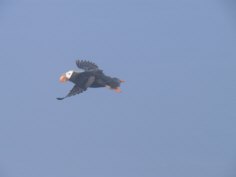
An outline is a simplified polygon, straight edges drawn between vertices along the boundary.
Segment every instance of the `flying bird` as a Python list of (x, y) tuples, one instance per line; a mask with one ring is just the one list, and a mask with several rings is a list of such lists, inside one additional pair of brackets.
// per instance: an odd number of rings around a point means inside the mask
[(87, 90), (89, 87), (92, 88), (106, 87), (111, 89), (118, 93), (121, 92), (120, 85), (120, 83), (125, 82), (115, 77), (111, 77), (104, 74), (102, 70), (94, 63), (89, 61), (81, 60), (77, 60), (76, 63), (77, 67), (81, 70), (75, 71), (71, 70), (61, 75), (59, 80), (61, 83), (65, 83), (67, 81), (74, 83), (74, 86), (66, 96), (64, 97), (57, 98), (58, 100), (62, 100), (68, 97), (75, 96), (73, 95), (79, 94)]

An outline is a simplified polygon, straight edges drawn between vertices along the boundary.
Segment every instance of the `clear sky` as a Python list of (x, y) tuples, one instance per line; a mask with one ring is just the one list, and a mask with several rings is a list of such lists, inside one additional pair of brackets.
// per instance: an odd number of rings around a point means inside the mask
[[(0, 149), (0, 177), (194, 177), (236, 177), (236, 154), (236, 76), (236, 4), (231, 0), (222, 1), (214, 0), (113, 0), (0, 0), (0, 70), (1, 74)], [(122, 85), (121, 95), (104, 88), (89, 89), (82, 94), (62, 101), (56, 101), (56, 97), (65, 96), (74, 84), (68, 83), (63, 85), (58, 82), (59, 77), (63, 72), (76, 68), (75, 59), (84, 59), (94, 61), (107, 75), (119, 77), (127, 82)]]

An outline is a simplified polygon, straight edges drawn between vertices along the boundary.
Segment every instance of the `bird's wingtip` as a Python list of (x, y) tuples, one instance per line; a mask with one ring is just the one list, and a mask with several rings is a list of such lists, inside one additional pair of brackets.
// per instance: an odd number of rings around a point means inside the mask
[(55, 98), (58, 100), (63, 100), (65, 98)]

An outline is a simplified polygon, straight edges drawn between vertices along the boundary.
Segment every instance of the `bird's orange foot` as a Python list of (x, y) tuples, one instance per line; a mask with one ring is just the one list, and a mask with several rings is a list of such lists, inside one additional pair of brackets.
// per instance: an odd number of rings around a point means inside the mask
[(115, 92), (120, 93), (122, 92), (120, 88), (118, 87), (114, 89)]

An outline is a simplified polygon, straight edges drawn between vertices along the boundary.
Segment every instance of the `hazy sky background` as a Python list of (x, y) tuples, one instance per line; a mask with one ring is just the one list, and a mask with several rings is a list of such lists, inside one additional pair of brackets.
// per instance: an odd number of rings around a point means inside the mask
[[(0, 177), (194, 177), (236, 177), (236, 158), (236, 92), (236, 5), (233, 1), (201, 0), (121, 0), (117, 1), (99, 0), (0, 0), (0, 61), (1, 83), (0, 101), (1, 105), (0, 118)], [(71, 69), (76, 69), (75, 62), (77, 58), (90, 60), (98, 64), (106, 74), (126, 80), (122, 87), (123, 92), (118, 94), (107, 89), (90, 89), (80, 95), (58, 102), (55, 97), (64, 96), (73, 87), (72, 83), (60, 84), (57, 80), (62, 73)]]

